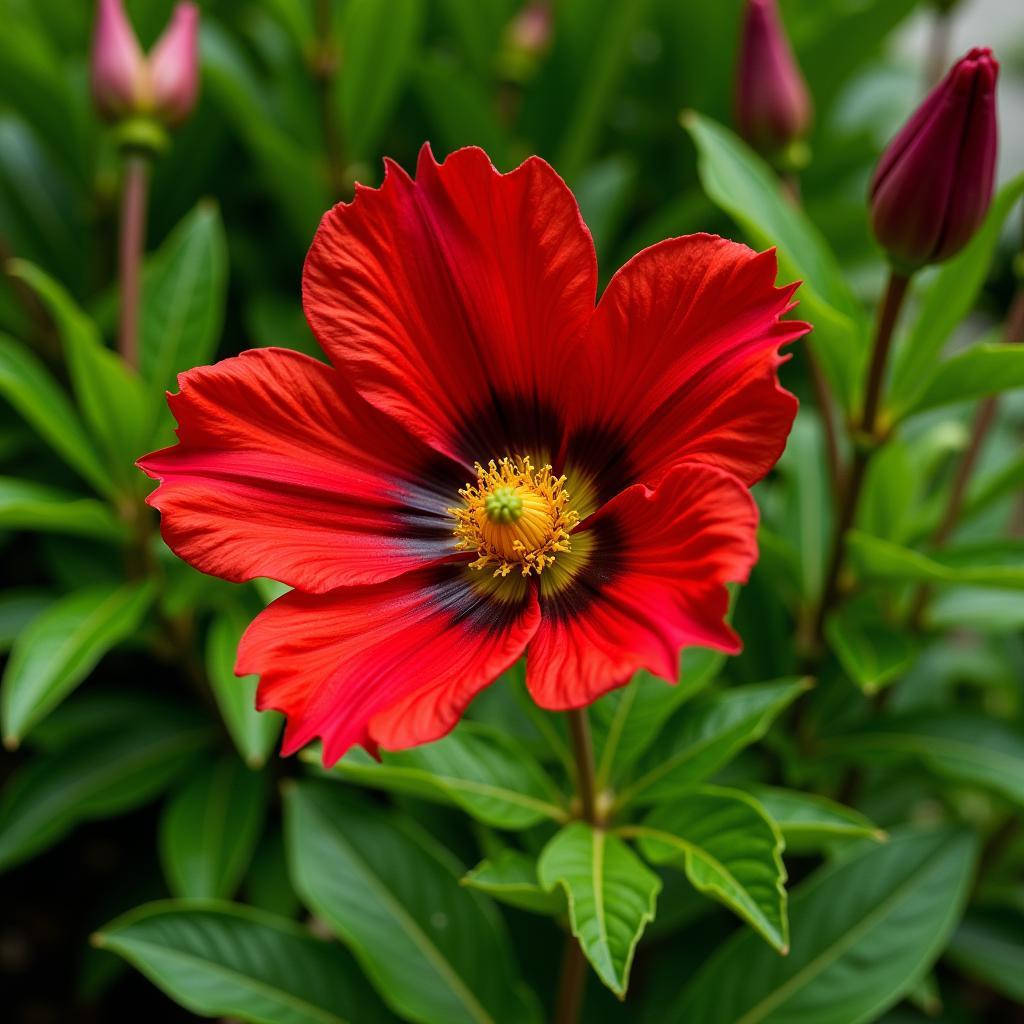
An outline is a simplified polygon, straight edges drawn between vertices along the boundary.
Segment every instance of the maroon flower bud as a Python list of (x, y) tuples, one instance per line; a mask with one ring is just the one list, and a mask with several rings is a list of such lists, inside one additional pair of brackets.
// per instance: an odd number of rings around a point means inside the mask
[(173, 126), (184, 120), (193, 109), (198, 91), (198, 10), (193, 3), (178, 3), (170, 22), (148, 58), (143, 53), (123, 7), (123, 0), (99, 0), (91, 56), (91, 86), (95, 105), (102, 116), (113, 121), (149, 120), (155, 132), (161, 132), (160, 125)]
[(99, 0), (92, 44), (90, 81), (95, 105), (102, 115), (109, 119), (117, 119), (130, 113), (144, 103), (148, 94), (148, 74), (145, 58), (123, 8), (122, 0)]
[(995, 94), (998, 65), (988, 48), (975, 48), (959, 61), (928, 96), (886, 149), (873, 176), (870, 193), (872, 230), (896, 267), (906, 271), (950, 258), (969, 241), (986, 214), (993, 190), (997, 145)]
[(198, 34), (199, 12), (194, 3), (184, 2), (175, 7), (172, 19), (152, 50), (149, 58), (154, 109), (168, 125), (175, 125), (185, 120), (195, 105), (199, 83), (198, 60)]
[(736, 108), (737, 123), (741, 134), (754, 148), (768, 155), (778, 155), (805, 135), (810, 126), (812, 115), (812, 103), (780, 21), (775, 0), (747, 0), (744, 19), (737, 79)]

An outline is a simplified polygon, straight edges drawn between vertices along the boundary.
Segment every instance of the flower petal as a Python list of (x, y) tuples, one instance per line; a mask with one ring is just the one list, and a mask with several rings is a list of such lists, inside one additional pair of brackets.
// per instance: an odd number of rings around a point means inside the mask
[(201, 570), (237, 582), (263, 575), (307, 591), (320, 592), (347, 584), (377, 582), (454, 554), (453, 522), (447, 512), (467, 474), (360, 399), (332, 368), (298, 352), (264, 348), (180, 375), (180, 392), (168, 399), (179, 425), (178, 444), (142, 458), (139, 467), (162, 483), (147, 500), (162, 513), (162, 534), (174, 552)]
[(639, 253), (612, 278), (601, 300), (564, 396), (570, 424), (565, 467), (592, 476), (605, 500), (636, 481), (655, 487), (668, 468), (682, 461), (699, 461), (724, 468), (749, 485), (761, 478), (781, 455), (798, 403), (778, 385), (779, 347), (807, 333), (807, 323), (778, 320), (789, 308), (795, 286), (775, 288), (776, 262), (774, 251), (759, 254), (745, 246), (710, 235), (693, 235), (662, 242)]
[(294, 590), (271, 604), (251, 625), (241, 641), (236, 672), (260, 674), (257, 707), (278, 709), (289, 716), (282, 753), (292, 753), (319, 735), (324, 740), (324, 765), (333, 764), (354, 744), (395, 750), (439, 739), (453, 727), (474, 695), (518, 659), (540, 621), (535, 589), (519, 576), (500, 581), (462, 565), (443, 565), (372, 586), (343, 588), (325, 595), (307, 595)]
[(579, 537), (573, 534), (573, 551), (540, 577), (541, 624), (529, 646), (527, 656), (527, 684), (537, 704), (556, 711), (583, 706), (610, 689), (625, 684), (640, 667), (671, 681), (677, 680), (679, 649), (694, 644), (734, 653), (741, 649), (739, 640), (724, 620), (729, 600), (725, 582), (744, 582), (756, 558), (757, 508), (746, 488), (734, 477), (716, 468), (691, 462), (672, 469), (655, 491), (639, 484), (621, 492), (592, 517)]
[(303, 279), (304, 307), (313, 331), (334, 363), (350, 372), (356, 387), (368, 400), (445, 453), (470, 462), (514, 453), (540, 455), (557, 440), (550, 397), (592, 315), (596, 289), (596, 262), (592, 242), (572, 194), (550, 166), (534, 156), (508, 174), (499, 174), (480, 148), (459, 149), (438, 166), (428, 148), (422, 148), (415, 181), (391, 162), (380, 190), (358, 187), (353, 203), (336, 205), (323, 219), (306, 260)]

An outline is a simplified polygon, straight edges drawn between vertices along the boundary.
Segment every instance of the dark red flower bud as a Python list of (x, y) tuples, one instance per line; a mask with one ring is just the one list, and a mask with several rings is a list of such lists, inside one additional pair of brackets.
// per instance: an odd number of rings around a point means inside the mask
[(870, 193), (872, 229), (895, 266), (907, 271), (951, 257), (969, 241), (986, 214), (993, 191), (997, 146), (995, 93), (998, 65), (988, 48), (974, 48), (958, 62), (924, 101), (886, 149), (873, 176)]
[(768, 155), (779, 154), (806, 134), (812, 119), (812, 102), (780, 21), (775, 0), (748, 0), (745, 11), (738, 70), (736, 101), (737, 122), (741, 135), (756, 149)]

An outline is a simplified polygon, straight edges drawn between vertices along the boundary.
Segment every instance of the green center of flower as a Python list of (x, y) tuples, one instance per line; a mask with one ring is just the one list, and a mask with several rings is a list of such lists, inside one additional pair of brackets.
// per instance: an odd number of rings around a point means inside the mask
[(519, 520), (523, 512), (523, 501), (514, 488), (507, 486), (500, 486), (487, 495), (484, 503), (487, 517), (492, 523), (501, 524), (510, 524)]

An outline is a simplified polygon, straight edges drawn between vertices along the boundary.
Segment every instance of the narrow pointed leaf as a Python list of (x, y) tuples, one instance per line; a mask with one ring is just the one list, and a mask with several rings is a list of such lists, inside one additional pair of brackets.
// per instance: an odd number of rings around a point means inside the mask
[(561, 893), (545, 891), (538, 878), (536, 858), (518, 850), (506, 848), (496, 855), (484, 860), (462, 878), (461, 884), (483, 892), (496, 899), (515, 907), (546, 915), (558, 914), (565, 909), (565, 901)]
[(858, 811), (816, 794), (805, 793), (769, 786), (751, 786), (748, 791), (777, 825), (785, 840), (786, 850), (796, 852), (818, 849), (836, 840), (869, 838), (883, 842), (887, 835)]
[(592, 966), (605, 985), (621, 998), (625, 996), (635, 949), (647, 923), (654, 918), (657, 895), (662, 883), (620, 838), (582, 822), (574, 822), (563, 829), (550, 841), (541, 854), (537, 870), (542, 885), (549, 891), (561, 885), (567, 894), (572, 930)]

